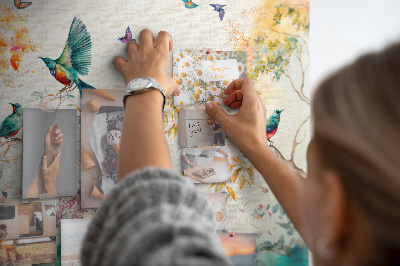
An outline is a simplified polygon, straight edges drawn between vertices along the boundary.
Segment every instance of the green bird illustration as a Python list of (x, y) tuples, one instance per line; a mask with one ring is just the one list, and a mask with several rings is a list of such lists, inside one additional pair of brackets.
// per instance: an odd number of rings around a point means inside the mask
[(78, 74), (83, 75), (87, 75), (89, 72), (89, 67), (91, 64), (91, 40), (90, 35), (86, 28), (85, 24), (75, 16), (71, 25), (66, 44), (62, 53), (58, 59), (54, 60), (50, 58), (46, 58), (40, 57), (49, 69), (50, 73), (56, 80), (65, 85), (70, 86), (72, 82), (77, 86), (81, 96), (82, 92), (82, 89), (96, 89), (96, 88), (82, 81), (78, 76)]
[(22, 127), (23, 123), (23, 110), (22, 106), (18, 103), (12, 104), (14, 103), (9, 103), (12, 105), (13, 109), (13, 113), (8, 116), (8, 117), (4, 119), (0, 126), (0, 137), (9, 138), (13, 137), (14, 136), (19, 132)]

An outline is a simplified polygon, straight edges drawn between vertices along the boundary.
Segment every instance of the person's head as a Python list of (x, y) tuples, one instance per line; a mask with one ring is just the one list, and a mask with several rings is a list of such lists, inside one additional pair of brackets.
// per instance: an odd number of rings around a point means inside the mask
[(378, 53), (367, 54), (329, 76), (319, 85), (313, 97), (312, 110), (314, 127), (313, 136), (308, 149), (308, 178), (302, 182), (302, 204), (305, 214), (306, 224), (317, 264), (327, 265), (331, 264), (336, 265), (353, 263), (362, 265), (375, 264), (387, 265), (400, 264), (400, 187), (400, 44), (395, 44)]
[(0, 230), (6, 230), (7, 229), (7, 225), (5, 224), (1, 224), (0, 226)]
[(208, 124), (213, 125), (211, 124), (215, 124), (214, 120), (210, 119), (207, 120)]

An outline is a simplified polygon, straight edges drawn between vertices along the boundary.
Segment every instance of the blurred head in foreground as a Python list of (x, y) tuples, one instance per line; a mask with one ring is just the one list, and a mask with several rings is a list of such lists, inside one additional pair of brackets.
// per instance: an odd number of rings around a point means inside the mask
[(400, 265), (400, 84), (400, 44), (394, 44), (380, 52), (367, 54), (327, 77), (318, 87), (313, 98), (312, 111), (314, 127), (313, 136), (308, 149), (308, 177), (302, 184), (302, 206), (306, 216), (307, 232), (312, 244), (311, 248), (316, 265)]

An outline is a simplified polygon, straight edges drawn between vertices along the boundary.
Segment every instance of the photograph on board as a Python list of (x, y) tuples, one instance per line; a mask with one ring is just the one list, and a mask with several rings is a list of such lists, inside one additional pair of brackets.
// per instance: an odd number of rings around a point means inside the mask
[(61, 219), (61, 265), (72, 265), (77, 266), (81, 265), (80, 257), (80, 253), (83, 240), (89, 225), (92, 219)]
[(20, 203), (12, 205), (0, 205), (0, 245), (3, 252), (0, 255), (0, 265), (28, 265), (33, 264), (48, 263), (57, 261), (56, 232), (56, 207), (55, 202), (49, 201), (42, 201), (40, 202)]
[(253, 233), (236, 233), (232, 234), (226, 233), (219, 233), (219, 237), (224, 254), (231, 260), (232, 264), (236, 266), (249, 265), (255, 265), (256, 255), (255, 256), (256, 244), (256, 240), (257, 234)]
[(211, 194), (206, 194), (207, 199), (208, 198), (212, 205), (215, 212), (215, 216), (217, 224), (217, 230), (221, 230), (225, 229), (226, 223), (226, 195), (222, 193), (215, 193)]
[(188, 178), (195, 183), (209, 183), (230, 182), (230, 174), (227, 149), (228, 148), (221, 146), (217, 147), (188, 148), (182, 148), (181, 152), (182, 156), (182, 167), (183, 175)]
[(124, 91), (118, 86), (114, 86), (114, 89), (98, 89), (94, 90), (90, 89), (83, 90), (81, 104), (81, 192), (82, 190), (81, 200), (83, 208), (95, 208), (99, 207), (102, 201), (117, 183), (118, 177), (118, 160), (124, 109), (122, 99)]
[(182, 90), (180, 94), (173, 97), (175, 106), (184, 106), (203, 105), (209, 101), (215, 102), (224, 105), (223, 101), (224, 97), (224, 92), (228, 84), (235, 79), (246, 78), (247, 68), (246, 70), (247, 59), (247, 55), (246, 51), (223, 51), (201, 50), (185, 50), (173, 49), (173, 75), (175, 80)]
[(226, 134), (220, 123), (210, 116), (204, 109), (200, 110), (182, 109), (181, 108), (180, 113), (178, 126), (179, 141), (180, 147), (191, 147), (214, 146), (225, 146), (225, 142)]
[(77, 193), (77, 109), (71, 109), (43, 110), (41, 109), (25, 108), (23, 119), (24, 126), (23, 139), (23, 163), (22, 194), (23, 198), (50, 198), (64, 196), (75, 196)]

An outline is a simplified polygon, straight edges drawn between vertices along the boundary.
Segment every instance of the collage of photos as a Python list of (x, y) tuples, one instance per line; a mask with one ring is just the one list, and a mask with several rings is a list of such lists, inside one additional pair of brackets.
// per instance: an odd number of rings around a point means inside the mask
[(56, 231), (56, 207), (55, 202), (47, 201), (39, 201), (41, 202), (20, 203), (13, 205), (0, 205), (0, 248), (2, 252), (0, 254), (0, 265), (25, 265), (56, 262), (57, 260)]
[(24, 199), (29, 198), (51, 198), (65, 196), (75, 196), (77, 193), (77, 165), (76, 161), (77, 147), (77, 109), (61, 109), (48, 111), (39, 109), (28, 108), (24, 108), (23, 122), (24, 126), (23, 157), (22, 196)]

